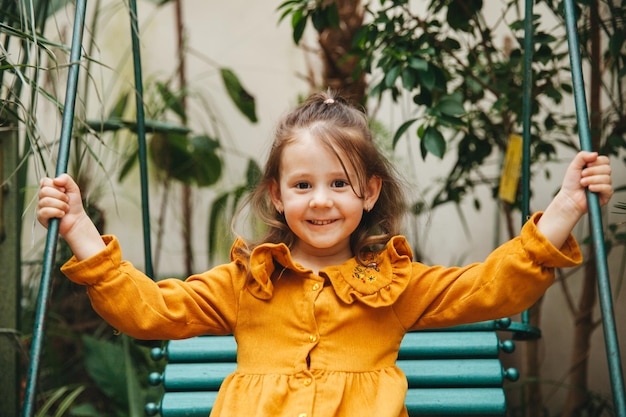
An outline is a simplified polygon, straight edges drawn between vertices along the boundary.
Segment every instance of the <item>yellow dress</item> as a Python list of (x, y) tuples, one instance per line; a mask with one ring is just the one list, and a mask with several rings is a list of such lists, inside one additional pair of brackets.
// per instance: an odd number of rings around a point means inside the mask
[(169, 279), (154, 282), (123, 259), (117, 240), (111, 236), (103, 236), (107, 246), (100, 254), (80, 262), (73, 258), (64, 265), (63, 271), (74, 283), (85, 284), (95, 310), (116, 329), (140, 339), (176, 339), (205, 334), (234, 334), (238, 344), (238, 368), (222, 385), (211, 416), (300, 417), (406, 417), (404, 402), (407, 384), (404, 374), (394, 365), (400, 343), (406, 331), (420, 328), (441, 327), (511, 316), (529, 308), (553, 282), (554, 268), (572, 266), (582, 262), (578, 244), (571, 236), (560, 250), (552, 246), (536, 229), (537, 214), (522, 229), (520, 236), (499, 247), (483, 262), (461, 267), (431, 267), (415, 262), (405, 238), (398, 236), (390, 240), (383, 251), (371, 255), (364, 267), (352, 259), (341, 265), (327, 267), (315, 273), (294, 262), (284, 244), (264, 244), (254, 250), (249, 260), (233, 255), (231, 262), (185, 280)]

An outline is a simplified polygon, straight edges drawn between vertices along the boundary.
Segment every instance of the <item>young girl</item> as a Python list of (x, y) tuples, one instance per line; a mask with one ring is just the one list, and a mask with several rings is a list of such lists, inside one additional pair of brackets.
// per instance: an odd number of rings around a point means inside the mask
[(412, 261), (408, 242), (399, 233), (399, 220), (405, 207), (398, 181), (389, 164), (374, 146), (365, 114), (330, 93), (314, 95), (284, 118), (278, 127), (261, 183), (251, 196), (250, 208), (268, 226), (264, 239), (255, 243), (237, 239), (232, 248), (230, 262), (184, 280), (168, 279), (155, 282), (123, 260), (118, 242), (114, 236), (101, 236), (82, 208), (80, 191), (69, 175), (42, 179), (37, 214), (44, 227), (51, 218), (60, 218), (60, 233), (76, 255), (64, 265), (63, 272), (74, 282), (85, 285), (96, 311), (115, 328), (139, 339), (175, 339), (207, 334), (233, 334), (238, 342), (238, 368), (222, 385), (212, 416), (347, 416), (405, 417), (404, 401), (408, 382), (395, 364), (401, 339), (408, 330), (439, 327), (511, 316), (530, 307), (552, 283), (555, 269), (579, 264), (582, 256), (570, 231), (587, 210), (585, 188), (597, 193), (601, 204), (606, 204), (612, 195), (609, 159), (590, 152), (579, 152), (567, 170), (562, 187), (544, 213), (536, 213), (522, 229), (520, 236), (497, 248), (484, 262), (455, 268), (431, 267)]

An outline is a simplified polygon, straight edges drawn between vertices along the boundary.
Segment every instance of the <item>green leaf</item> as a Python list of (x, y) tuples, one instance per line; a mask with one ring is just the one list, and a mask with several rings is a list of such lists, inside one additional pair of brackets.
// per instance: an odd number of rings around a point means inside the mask
[(482, 8), (482, 0), (453, 0), (448, 7), (447, 18), (447, 22), (452, 29), (468, 32), (471, 32), (472, 24), (474, 21), (473, 16), (477, 14)]
[(394, 66), (386, 72), (385, 79), (384, 83), (386, 87), (391, 87), (394, 85), (395, 81), (399, 75), (401, 70), (400, 66)]
[(308, 17), (304, 15), (302, 10), (298, 10), (293, 13), (292, 18), (293, 38), (294, 44), (298, 45), (304, 33), (306, 26)]
[(181, 96), (173, 94), (165, 83), (157, 82), (156, 84), (158, 92), (161, 96), (166, 108), (173, 111), (181, 120), (186, 121), (187, 119), (184, 105)]
[(422, 159), (422, 160), (426, 160), (427, 154), (428, 156), (428, 151), (425, 145), (425, 144), (424, 140), (421, 140), (420, 143), (420, 151)]
[(105, 395), (119, 407), (124, 407), (128, 402), (126, 387), (126, 382), (125, 367), (119, 365), (123, 363), (124, 354), (121, 346), (108, 342), (96, 339), (89, 336), (83, 336), (83, 341), (85, 349), (85, 364), (87, 372), (98, 387)]
[(464, 114), (465, 110), (460, 96), (446, 96), (440, 100), (437, 106), (438, 111), (445, 115), (454, 116), (460, 116)]
[(437, 128), (433, 126), (429, 126), (424, 133), (423, 143), (426, 150), (441, 159), (444, 155), (446, 151), (446, 143), (444, 138)]
[(310, 14), (311, 16), (311, 21), (313, 25), (313, 26), (318, 33), (323, 31), (326, 27), (326, 19), (325, 12), (323, 9), (317, 8)]
[(394, 135), (392, 143), (393, 143), (394, 150), (397, 144), (397, 143), (400, 139), (413, 123), (417, 121), (419, 119), (412, 119), (403, 123), (398, 129)]
[(222, 230), (221, 229), (226, 222), (226, 215), (225, 214), (231, 194), (230, 192), (225, 192), (214, 199), (209, 211), (209, 217), (207, 237), (207, 247), (209, 254), (209, 258), (212, 259), (218, 248), (218, 243), (222, 234)]
[(427, 61), (419, 57), (413, 56), (411, 56), (408, 60), (408, 64), (410, 67), (420, 71), (427, 71), (428, 69), (428, 65), (429, 65)]
[(144, 417), (143, 406), (144, 399), (141, 393), (141, 388), (133, 365), (133, 361), (131, 355), (129, 337), (126, 335), (122, 335), (124, 357), (124, 361), (126, 372), (126, 386), (128, 402), (128, 409), (127, 409), (129, 417)]
[(429, 69), (425, 71), (419, 71), (420, 79), (420, 83), (424, 88), (428, 90), (432, 90), (434, 88), (436, 81), (436, 76), (433, 70), (429, 66)]
[(227, 68), (221, 68), (221, 73), (224, 85), (230, 97), (236, 106), (242, 113), (245, 116), (253, 123), (257, 122), (255, 103), (254, 97), (246, 91), (246, 90), (242, 85), (239, 79), (233, 71)]
[(326, 21), (329, 28), (339, 28), (340, 24), (340, 16), (338, 8), (336, 3), (334, 2), (327, 7)]
[(118, 177), (118, 181), (122, 182), (132, 170), (138, 163), (138, 148), (135, 144), (135, 148), (124, 162), (121, 169), (120, 168), (120, 173)]
[(66, 413), (72, 406), (80, 394), (85, 390), (85, 386), (79, 386), (66, 397), (61, 402), (58, 406), (55, 413), (55, 417), (62, 417), (66, 415)]
[(129, 98), (129, 93), (125, 93), (120, 96), (109, 114), (108, 119), (120, 119), (123, 117)]
[(401, 75), (403, 89), (410, 91), (417, 86), (417, 75), (415, 70), (411, 68), (405, 68)]
[[(78, 395), (84, 391), (85, 387), (81, 385), (74, 388), (70, 386), (63, 386), (55, 389), (46, 399), (43, 405), (41, 405), (34, 417), (45, 417), (49, 416), (52, 409), (57, 410), (55, 416), (61, 416), (73, 403)], [(60, 410), (61, 414), (58, 414)]]
[(217, 152), (220, 148), (219, 142), (211, 137), (204, 135), (191, 137), (191, 146), (193, 169), (194, 174), (192, 180), (200, 187), (206, 187), (214, 184), (220, 179), (222, 171), (222, 161)]
[(432, 106), (433, 97), (432, 97), (431, 91), (424, 88), (422, 90), (421, 88), (419, 93), (413, 97), (413, 101), (415, 104), (424, 106), (428, 107)]
[(316, 31), (320, 33), (326, 29), (331, 29), (338, 28), (340, 23), (340, 18), (338, 9), (336, 4), (334, 2), (325, 7), (321, 6), (317, 6), (310, 14), (312, 23)]
[(250, 159), (247, 166), (246, 175), (247, 185), (251, 188), (255, 187), (258, 183), (262, 176), (262, 171), (260, 167), (254, 159)]
[(170, 177), (186, 184), (195, 184), (201, 187), (213, 185), (220, 179), (222, 170), (222, 161), (218, 153), (220, 146), (217, 140), (205, 135), (190, 137), (180, 134), (154, 135), (150, 143), (150, 155), (156, 166)]
[[(222, 166), (222, 161), (217, 153), (220, 147), (218, 141), (205, 135), (201, 135), (188, 138), (189, 128), (153, 121), (147, 124), (154, 132), (149, 143), (150, 157), (158, 169), (164, 172), (169, 176), (184, 183), (194, 183), (201, 187), (211, 185), (218, 181), (221, 176)], [(133, 143), (133, 147), (128, 153), (128, 157), (123, 161), (118, 179), (121, 183), (138, 163), (138, 146)], [(135, 124), (126, 127), (134, 131)]]

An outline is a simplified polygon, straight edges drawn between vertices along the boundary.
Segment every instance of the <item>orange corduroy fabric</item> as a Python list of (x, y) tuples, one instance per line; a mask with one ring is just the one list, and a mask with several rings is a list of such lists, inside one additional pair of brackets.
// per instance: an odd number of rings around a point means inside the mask
[(111, 236), (103, 236), (107, 246), (103, 252), (79, 263), (73, 257), (62, 270), (72, 281), (86, 285), (95, 310), (115, 328), (139, 339), (174, 339), (206, 334), (234, 334), (238, 344), (238, 368), (222, 385), (211, 416), (302, 417), (353, 416), (405, 417), (404, 399), (408, 383), (394, 363), (403, 335), (413, 329), (447, 326), (511, 316), (531, 306), (553, 282), (554, 268), (577, 265), (582, 261), (578, 246), (571, 236), (560, 250), (554, 247), (537, 231), (538, 213), (526, 224), (518, 237), (496, 249), (484, 262), (454, 268), (432, 267), (412, 261), (410, 248), (403, 237), (392, 238), (384, 250), (369, 257), (364, 267), (352, 259), (341, 265), (328, 267), (316, 273), (295, 264), (286, 245), (264, 244), (253, 250), (250, 261), (234, 256), (231, 262), (185, 280), (169, 279), (155, 283), (123, 259), (117, 240)]

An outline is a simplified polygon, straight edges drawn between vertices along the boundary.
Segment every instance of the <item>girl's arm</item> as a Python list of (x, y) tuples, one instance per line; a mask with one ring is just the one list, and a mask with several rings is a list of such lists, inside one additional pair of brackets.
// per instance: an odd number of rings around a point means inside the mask
[(606, 205), (613, 194), (609, 157), (601, 156), (594, 152), (583, 151), (578, 153), (570, 164), (565, 174), (561, 189), (546, 209), (543, 215), (537, 223), (538, 230), (557, 248), (561, 248), (576, 224), (587, 211), (586, 188), (598, 195), (600, 205)]
[(96, 227), (86, 213), (83, 206), (79, 187), (69, 175), (63, 174), (56, 178), (43, 178), (40, 183), (39, 200), (37, 210), (37, 219), (46, 229), (51, 218), (60, 218), (59, 233), (69, 245), (77, 260), (81, 260), (91, 257), (104, 249), (105, 245)]

